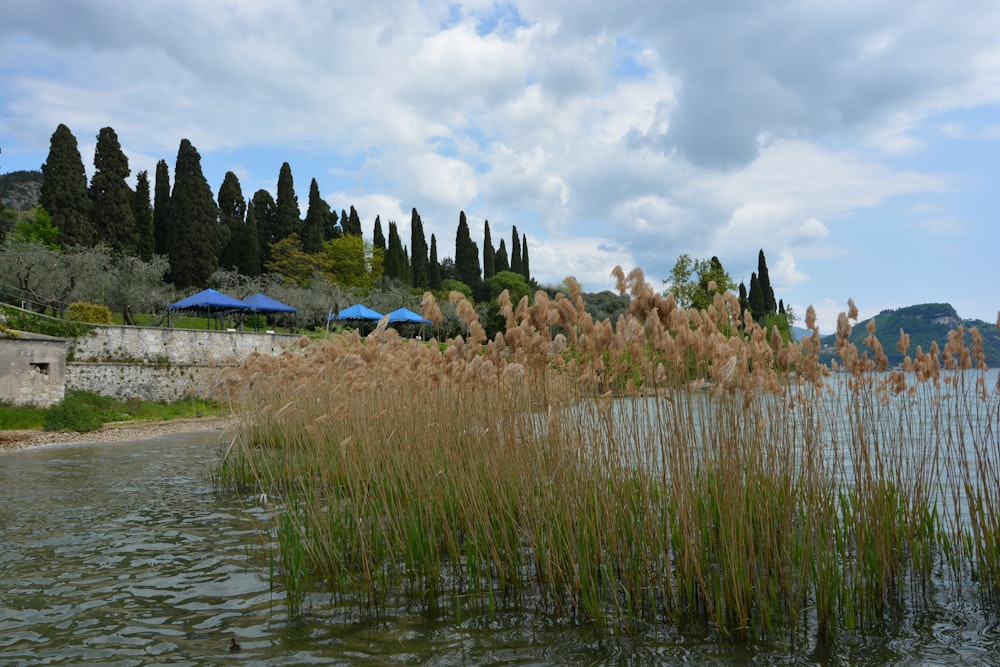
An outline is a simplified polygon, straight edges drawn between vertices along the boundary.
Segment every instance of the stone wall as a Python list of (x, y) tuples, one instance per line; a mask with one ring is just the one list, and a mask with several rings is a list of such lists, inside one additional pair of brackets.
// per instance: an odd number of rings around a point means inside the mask
[(72, 362), (67, 365), (66, 384), (70, 389), (79, 389), (124, 400), (139, 398), (143, 400), (171, 402), (192, 395), (207, 398), (213, 398), (212, 389), (216, 375), (226, 366), (164, 365), (159, 366), (133, 363), (99, 362)]
[(75, 339), (70, 346), (66, 375), (66, 389), (82, 389), (122, 399), (134, 398), (171, 401), (189, 395), (210, 396), (213, 381), (220, 368), (237, 365), (254, 352), (278, 356), (300, 339), (298, 335), (122, 326), (98, 326), (92, 334)]
[(159, 365), (192, 365), (203, 366), (240, 363), (252, 352), (273, 355), (280, 354), (299, 338), (295, 335), (166, 328), (162, 327), (102, 326), (98, 325), (92, 334), (74, 339), (69, 349), (69, 360), (75, 362), (130, 362)]

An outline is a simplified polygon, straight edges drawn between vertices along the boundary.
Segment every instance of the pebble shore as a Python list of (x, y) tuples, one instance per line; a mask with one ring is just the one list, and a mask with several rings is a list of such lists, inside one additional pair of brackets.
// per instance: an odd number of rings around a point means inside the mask
[(12, 430), (0, 431), (0, 452), (16, 451), (23, 448), (55, 444), (116, 442), (147, 439), (177, 433), (201, 431), (223, 431), (232, 429), (237, 421), (232, 417), (200, 417), (157, 422), (132, 422), (108, 424), (100, 429), (86, 433), (68, 432), (49, 432), (34, 430)]

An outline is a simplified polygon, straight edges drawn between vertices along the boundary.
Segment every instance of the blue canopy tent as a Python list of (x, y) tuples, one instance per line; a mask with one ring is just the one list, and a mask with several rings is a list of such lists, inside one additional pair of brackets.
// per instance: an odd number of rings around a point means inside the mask
[(385, 316), (362, 304), (356, 304), (343, 310), (333, 313), (326, 320), (331, 321), (353, 323), (361, 330), (363, 323), (374, 323), (379, 321)]
[(258, 293), (244, 299), (243, 303), (249, 306), (250, 312), (254, 313), (254, 328), (258, 331), (257, 319), (256, 315), (259, 313), (267, 314), (288, 313), (296, 314), (296, 324), (297, 322), (297, 310), (293, 307), (278, 301), (261, 293)]
[[(211, 329), (211, 320), (213, 313), (217, 315), (237, 311), (244, 312), (250, 309), (248, 305), (241, 301), (212, 289), (206, 289), (168, 306), (166, 311), (189, 311), (206, 312), (208, 320), (208, 328)], [(219, 320), (219, 327), (221, 330), (221, 320)]]
[(406, 308), (401, 308), (389, 313), (389, 323), (396, 323), (430, 324), (430, 320), (424, 318), (420, 315)]
[(331, 314), (327, 319), (329, 320), (344, 321), (360, 320), (365, 321), (380, 321), (385, 316), (362, 304), (356, 304), (336, 313)]
[(389, 313), (389, 324), (409, 325), (415, 327), (431, 324), (430, 320), (424, 318), (415, 312), (403, 307)]

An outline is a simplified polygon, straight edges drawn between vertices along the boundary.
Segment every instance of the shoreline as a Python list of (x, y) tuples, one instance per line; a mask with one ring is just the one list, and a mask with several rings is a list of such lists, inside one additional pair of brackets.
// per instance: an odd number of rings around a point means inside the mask
[(224, 431), (232, 429), (236, 425), (237, 419), (231, 416), (212, 416), (152, 422), (131, 422), (109, 423), (96, 430), (84, 433), (74, 432), (54, 432), (34, 430), (0, 430), (0, 454), (53, 444), (102, 443), (142, 440), (178, 433), (205, 431)]

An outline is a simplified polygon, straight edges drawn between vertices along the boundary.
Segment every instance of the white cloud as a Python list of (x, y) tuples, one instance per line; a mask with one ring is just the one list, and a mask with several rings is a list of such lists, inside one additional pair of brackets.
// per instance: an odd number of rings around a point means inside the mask
[(613, 288), (614, 280), (610, 274), (614, 266), (621, 265), (627, 272), (635, 267), (631, 262), (631, 254), (623, 247), (601, 238), (575, 237), (532, 242), (530, 246), (530, 260), (533, 273), (541, 284), (560, 284), (566, 277), (573, 276), (583, 287), (584, 291), (600, 291)]
[(964, 226), (961, 220), (954, 216), (942, 216), (924, 220), (919, 223), (920, 227), (930, 234), (935, 236), (942, 235), (953, 235), (957, 234), (963, 230)]
[[(1000, 103), (1000, 9), (930, 3), (913, 12), (897, 3), (731, 4), (524, 0), (514, 3), (389, 0), (380, 3), (158, 0), (135, 4), (38, 0), (8, 4), (0, 31), (0, 132), (6, 162), (28, 145), (44, 157), (50, 135), (60, 121), (74, 130), (88, 169), (98, 128), (115, 127), (136, 171), (153, 168), (160, 156), (172, 164), (181, 137), (236, 171), (248, 193), (257, 183), (272, 187), (281, 162), (308, 159), (314, 174), (295, 167), (299, 189), (314, 176), (339, 208), (354, 204), (367, 222), (377, 214), (407, 226), (413, 206), (450, 255), (459, 210), (504, 230), (516, 225), (531, 238), (532, 269), (554, 282), (565, 272), (603, 289), (613, 265), (640, 266), (651, 275), (664, 275), (679, 254), (719, 255), (735, 279), (755, 268), (756, 249), (764, 246), (775, 261), (771, 273), (792, 289), (823, 279), (817, 260), (860, 251), (844, 223), (901, 198), (951, 196), (978, 179), (928, 171), (935, 162), (928, 154), (944, 138), (997, 136), (992, 114), (977, 123), (949, 114)], [(931, 214), (886, 216), (880, 226), (917, 225), (940, 236), (987, 227), (949, 210), (945, 201)]]

